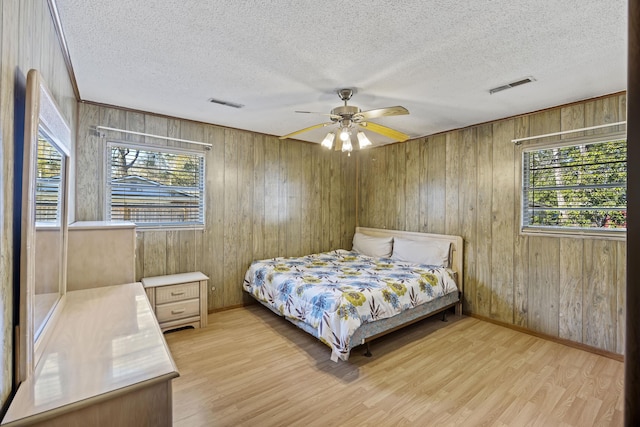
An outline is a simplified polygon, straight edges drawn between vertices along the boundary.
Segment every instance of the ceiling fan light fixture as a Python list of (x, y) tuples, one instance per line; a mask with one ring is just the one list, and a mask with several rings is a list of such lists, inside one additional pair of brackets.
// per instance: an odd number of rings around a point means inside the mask
[(368, 146), (372, 145), (372, 143), (362, 131), (357, 132), (357, 137), (359, 144), (359, 148), (362, 149)]
[(344, 142), (345, 142), (350, 139), (350, 133), (348, 128), (346, 127), (345, 127), (341, 130), (340, 135), (340, 139)]
[[(329, 114), (321, 113), (313, 113), (330, 117), (330, 122), (319, 123), (279, 137), (281, 140), (291, 138), (301, 133), (310, 131), (324, 126), (336, 125), (333, 131), (329, 132), (322, 141), (321, 145), (330, 149), (337, 142), (336, 150), (341, 150), (349, 153), (353, 150), (352, 133), (356, 134), (360, 149), (373, 145), (364, 132), (359, 132), (359, 127), (384, 136), (393, 140), (403, 142), (409, 139), (409, 135), (376, 123), (369, 120), (384, 117), (410, 114), (408, 110), (401, 106), (396, 106), (373, 109), (362, 111), (359, 107), (346, 104), (356, 90), (346, 88), (338, 90), (338, 94), (344, 105), (333, 108)], [(309, 111), (297, 111), (297, 113), (312, 113)]]
[(333, 146), (333, 142), (335, 138), (335, 133), (333, 132), (329, 132), (325, 137), (321, 143), (322, 146), (328, 148), (326, 149), (331, 149)]
[(342, 148), (342, 152), (348, 152), (350, 153), (353, 149), (353, 148), (350, 137), (349, 139), (348, 137), (343, 143)]

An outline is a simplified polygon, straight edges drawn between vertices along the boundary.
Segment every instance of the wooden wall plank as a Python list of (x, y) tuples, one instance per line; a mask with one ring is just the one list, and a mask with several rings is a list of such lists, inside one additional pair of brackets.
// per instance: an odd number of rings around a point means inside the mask
[(210, 309), (224, 307), (224, 297), (225, 291), (224, 280), (224, 185), (225, 165), (224, 161), (225, 131), (221, 127), (208, 126), (205, 130), (205, 137), (204, 142), (212, 144), (211, 150), (205, 153), (205, 184), (207, 193), (205, 199), (205, 226), (203, 242), (203, 262), (200, 271), (209, 277), (208, 288), (208, 304)]
[(200, 271), (201, 269), (199, 262), (201, 258), (202, 246), (202, 230), (191, 229), (193, 230), (180, 230), (178, 236), (178, 242), (180, 255), (178, 264), (177, 273)]
[(265, 137), (261, 135), (254, 135), (254, 141), (253, 164), (253, 206), (252, 211), (253, 215), (252, 228), (253, 254), (255, 258), (260, 260), (265, 258), (264, 240), (265, 230), (265, 151)]
[(83, 194), (83, 198), (76, 200), (76, 220), (80, 221), (97, 220), (102, 218), (101, 208), (102, 204), (101, 197), (103, 193), (102, 176), (102, 156), (96, 156), (96, 152), (102, 152), (104, 148), (102, 140), (93, 128), (96, 124), (100, 123), (100, 109), (94, 105), (80, 104), (78, 109), (79, 117), (77, 135), (83, 143), (78, 145), (75, 152), (77, 168), (84, 172), (76, 174), (76, 192)]
[(514, 258), (513, 237), (518, 231), (516, 220), (516, 208), (515, 199), (518, 189), (515, 182), (514, 157), (514, 145), (510, 140), (514, 138), (515, 130), (515, 121), (511, 119), (493, 124), (491, 164), (492, 162), (492, 191), (491, 200), (492, 206), (490, 216), (491, 221), (490, 274), (491, 299), (490, 304), (490, 317), (509, 323), (514, 323), (514, 289), (513, 268)]
[(144, 255), (144, 233), (136, 233), (136, 243), (135, 254), (136, 258), (135, 263), (135, 280), (138, 281), (145, 277), (151, 276), (151, 274), (145, 274), (144, 265), (145, 258)]
[(465, 238), (464, 251), (464, 278), (465, 296), (465, 300), (467, 304), (478, 299), (478, 295), (476, 291), (477, 276), (476, 271), (477, 262), (476, 258), (477, 250), (476, 229), (477, 221), (478, 177), (477, 162), (478, 158), (477, 127), (460, 130), (460, 142), (459, 157), (460, 172), (458, 187), (459, 194), (458, 196), (459, 220), (458, 224), (459, 232)]
[(265, 257), (268, 258), (285, 255), (280, 251), (279, 244), (280, 214), (279, 210), (284, 208), (280, 203), (279, 193), (280, 179), (280, 153), (279, 149), (280, 141), (274, 137), (265, 137), (265, 232), (264, 241)]
[(558, 337), (559, 327), (559, 314), (558, 310), (559, 300), (559, 239), (552, 237), (536, 237), (529, 238), (529, 283), (535, 283), (535, 286), (529, 286), (527, 295), (529, 315), (527, 324), (530, 329)]
[[(454, 131), (446, 134), (446, 161), (445, 165), (446, 187), (445, 230), (445, 234), (461, 235), (460, 222), (460, 185), (459, 181), (461, 172), (460, 165), (460, 151), (462, 137), (460, 131)], [(465, 236), (465, 245), (469, 236)], [(439, 167), (443, 167), (442, 163)]]
[[(288, 183), (289, 179), (288, 175), (289, 173), (287, 166), (288, 162), (290, 142), (286, 140), (284, 141), (279, 141), (279, 148), (280, 158), (279, 167), (278, 200), (278, 211), (279, 215), (278, 220), (278, 225), (287, 223), (289, 219), (289, 200), (288, 193), (289, 187)], [(278, 253), (288, 256), (289, 254), (287, 229), (283, 227), (278, 227), (279, 231), (278, 238)]]
[(616, 270), (615, 272), (616, 280), (616, 347), (615, 352), (619, 354), (624, 354), (625, 348), (625, 339), (626, 319), (625, 315), (626, 307), (626, 296), (627, 276), (626, 272), (627, 260), (626, 242), (616, 242)]
[(616, 351), (617, 323), (618, 316), (617, 309), (617, 291), (615, 274), (616, 270), (615, 258), (616, 254), (616, 242), (604, 240), (585, 240), (584, 245), (584, 295), (583, 316), (584, 324), (583, 329), (584, 343), (592, 346), (610, 351)]
[(342, 188), (347, 188), (346, 192), (342, 193), (342, 203), (346, 208), (343, 214), (343, 228), (346, 232), (342, 245), (343, 249), (351, 249), (352, 245), (353, 237), (355, 233), (356, 221), (356, 211), (358, 192), (358, 188), (357, 187), (358, 181), (356, 177), (357, 169), (357, 158), (352, 157), (347, 159), (347, 163), (344, 168), (345, 173), (343, 177)]
[[(523, 327), (528, 327), (528, 292), (529, 264), (528, 260), (529, 242), (529, 236), (520, 234), (522, 220), (520, 210), (522, 202), (521, 186), (522, 184), (522, 152), (518, 149), (514, 151), (513, 161), (514, 175), (514, 212), (515, 219), (513, 240), (513, 269), (514, 291), (514, 299), (513, 316), (515, 325)], [(524, 116), (515, 119), (515, 138), (521, 138), (530, 136), (529, 121), (529, 116)]]
[(449, 212), (447, 184), (448, 170), (447, 138), (444, 134), (428, 138), (428, 190), (427, 209), (428, 219), (421, 222), (428, 225), (426, 231), (430, 233), (444, 233), (447, 228), (447, 215), (457, 213), (457, 204), (451, 205), (456, 207), (455, 212)]
[(405, 229), (408, 231), (420, 231), (420, 202), (421, 196), (420, 191), (421, 187), (420, 180), (421, 170), (424, 169), (420, 166), (421, 160), (421, 146), (423, 144), (421, 139), (407, 141), (405, 149), (406, 162), (402, 167), (405, 172), (405, 210), (404, 214), (405, 218)]
[(334, 213), (340, 213), (341, 203), (341, 192), (340, 185), (341, 181), (342, 157), (344, 154), (341, 152), (331, 152), (331, 160), (336, 160), (330, 162), (330, 175), (328, 185), (329, 193), (329, 226), (327, 233), (329, 236), (329, 245), (328, 250), (334, 250), (339, 248), (340, 244), (340, 238), (341, 222), (339, 215), (335, 217)]
[(340, 222), (340, 239), (337, 247), (344, 249), (351, 249), (355, 223), (347, 220), (354, 216), (355, 200), (356, 191), (355, 186), (356, 182), (354, 172), (356, 168), (356, 163), (357, 159), (355, 153), (350, 156), (342, 156), (341, 160), (342, 162), (339, 188), (340, 194), (340, 217), (346, 220)]
[(321, 229), (323, 230), (321, 242), (322, 252), (330, 250), (331, 247), (330, 242), (331, 239), (329, 230), (331, 226), (331, 208), (330, 203), (331, 189), (330, 185), (331, 181), (331, 161), (333, 154), (330, 150), (324, 150), (320, 153), (321, 159), (321, 173), (320, 180), (322, 184), (321, 187)]
[(144, 249), (143, 255), (144, 257), (144, 267), (145, 277), (151, 277), (165, 275), (166, 274), (166, 261), (167, 245), (166, 232), (162, 231), (147, 231), (143, 233)]
[(406, 185), (407, 176), (406, 171), (407, 155), (406, 150), (407, 144), (392, 144), (392, 154), (395, 159), (395, 165), (396, 183), (394, 194), (395, 192), (395, 213), (393, 210), (390, 212), (392, 216), (390, 222), (392, 229), (402, 230), (406, 230), (406, 201), (408, 197)]
[(245, 271), (247, 270), (254, 259), (253, 248), (253, 202), (254, 188), (253, 190), (254, 138), (250, 133), (238, 131), (237, 147), (238, 163), (238, 174), (237, 178), (238, 192), (238, 221), (236, 233), (237, 259), (237, 268), (238, 272), (235, 281), (231, 286), (226, 289), (227, 293), (230, 297), (230, 301), (244, 301), (242, 285)]
[(429, 198), (432, 193), (429, 181), (430, 166), (429, 161), (429, 153), (431, 145), (434, 143), (433, 138), (425, 138), (418, 140), (420, 143), (420, 160), (417, 166), (419, 169), (419, 189), (417, 190), (419, 194), (419, 205), (418, 209), (419, 215), (419, 226), (418, 231), (425, 232), (429, 230), (430, 217), (429, 212), (429, 207), (431, 204)]
[[(372, 216), (373, 223), (376, 227), (385, 228), (387, 227), (386, 222), (386, 205), (388, 201), (387, 195), (385, 191), (378, 191), (372, 198), (372, 206), (375, 206), (373, 215)], [(388, 188), (387, 185), (389, 184), (386, 170), (388, 162), (387, 158), (388, 154), (386, 149), (383, 148), (376, 153), (375, 162), (375, 168), (377, 172), (375, 176), (375, 181), (378, 188)]]
[[(378, 180), (379, 184), (378, 188), (391, 189), (395, 187), (395, 166), (392, 171), (388, 170), (396, 163), (390, 158), (391, 154), (388, 146), (382, 146), (376, 164), (379, 171)], [(377, 193), (375, 201), (377, 208), (376, 222), (380, 228), (392, 228), (389, 223), (391, 220), (390, 209), (395, 207), (395, 193), (392, 191), (381, 191)]]
[(559, 297), (559, 337), (568, 339), (577, 342), (582, 342), (583, 334), (582, 328), (583, 320), (582, 316), (583, 312), (582, 302), (583, 298), (583, 261), (584, 243), (582, 239), (564, 238), (560, 240), (560, 265), (559, 278), (560, 282)]
[(223, 302), (224, 306), (228, 306), (239, 303), (234, 299), (236, 295), (235, 288), (239, 284), (240, 277), (238, 261), (239, 251), (238, 239), (242, 237), (239, 228), (240, 225), (239, 216), (238, 194), (240, 190), (238, 183), (238, 131), (227, 129), (225, 133), (224, 162), (225, 166), (224, 179), (224, 229), (223, 233), (224, 237), (223, 253), (224, 261), (224, 289)]
[[(475, 278), (471, 284), (476, 290), (469, 299), (473, 301), (475, 308), (469, 309), (483, 316), (490, 317), (492, 304), (496, 291), (493, 287), (492, 282), (492, 219), (493, 210), (492, 206), (493, 196), (493, 163), (492, 159), (493, 151), (493, 127), (490, 123), (483, 126), (478, 127), (476, 144), (477, 148), (477, 188), (475, 241)], [(465, 281), (465, 289), (469, 283)]]
[(165, 247), (166, 245), (165, 254), (165, 274), (176, 274), (180, 272), (181, 254), (180, 235), (183, 231), (175, 230), (169, 230), (165, 232)]
[(285, 161), (285, 167), (287, 171), (286, 192), (287, 217), (285, 221), (287, 225), (284, 229), (287, 246), (286, 252), (288, 256), (297, 256), (302, 255), (301, 248), (301, 237), (302, 221), (301, 217), (302, 207), (301, 195), (302, 175), (302, 144), (297, 143), (287, 145)]
[(312, 169), (312, 144), (301, 144), (301, 149), (300, 170), (301, 176), (299, 184), (301, 188), (300, 195), (300, 216), (301, 220), (300, 237), (300, 254), (307, 254), (314, 253), (312, 249), (312, 222), (308, 218), (315, 213), (312, 210), (312, 206), (314, 187), (312, 179), (313, 170)]

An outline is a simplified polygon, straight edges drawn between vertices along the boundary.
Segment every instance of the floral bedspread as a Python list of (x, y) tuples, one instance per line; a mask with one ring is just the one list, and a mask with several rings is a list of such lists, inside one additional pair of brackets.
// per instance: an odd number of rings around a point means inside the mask
[(331, 360), (348, 359), (351, 346), (350, 337), (361, 324), (379, 319), (391, 317), (406, 309), (411, 308), (457, 290), (453, 272), (447, 268), (407, 263), (385, 258), (374, 258), (343, 250), (338, 250), (296, 258), (277, 258), (253, 262), (245, 276), (244, 289), (257, 299), (270, 306), (283, 316), (306, 323), (316, 331), (316, 336), (332, 349)]

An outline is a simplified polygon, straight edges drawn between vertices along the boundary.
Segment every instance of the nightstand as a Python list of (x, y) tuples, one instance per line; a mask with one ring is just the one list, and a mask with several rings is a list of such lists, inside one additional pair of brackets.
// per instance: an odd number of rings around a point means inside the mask
[(148, 277), (141, 280), (160, 326), (162, 331), (191, 326), (195, 328), (207, 326), (208, 307), (207, 302), (207, 289), (208, 277), (200, 272), (191, 272), (162, 276)]

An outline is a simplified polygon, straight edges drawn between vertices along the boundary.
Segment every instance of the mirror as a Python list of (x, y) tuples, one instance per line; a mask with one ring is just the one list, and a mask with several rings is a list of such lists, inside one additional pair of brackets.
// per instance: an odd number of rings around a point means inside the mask
[(46, 133), (44, 129), (40, 128), (38, 134), (36, 156), (35, 223), (35, 251), (34, 262), (36, 266), (34, 287), (34, 340), (38, 339), (47, 320), (50, 316), (61, 294), (62, 276), (62, 258), (57, 255), (62, 253), (62, 235), (61, 222), (63, 194), (63, 181), (61, 173), (64, 169), (65, 158), (63, 153)]
[(68, 179), (68, 167), (71, 139), (71, 131), (37, 70), (30, 70), (27, 76), (25, 127), (22, 184), (22, 208), (20, 270), (20, 337), (17, 368), (18, 381), (23, 381), (32, 373), (41, 353), (41, 345), (45, 340), (48, 328), (52, 325), (62, 305), (65, 292), (66, 274), (66, 263)]

